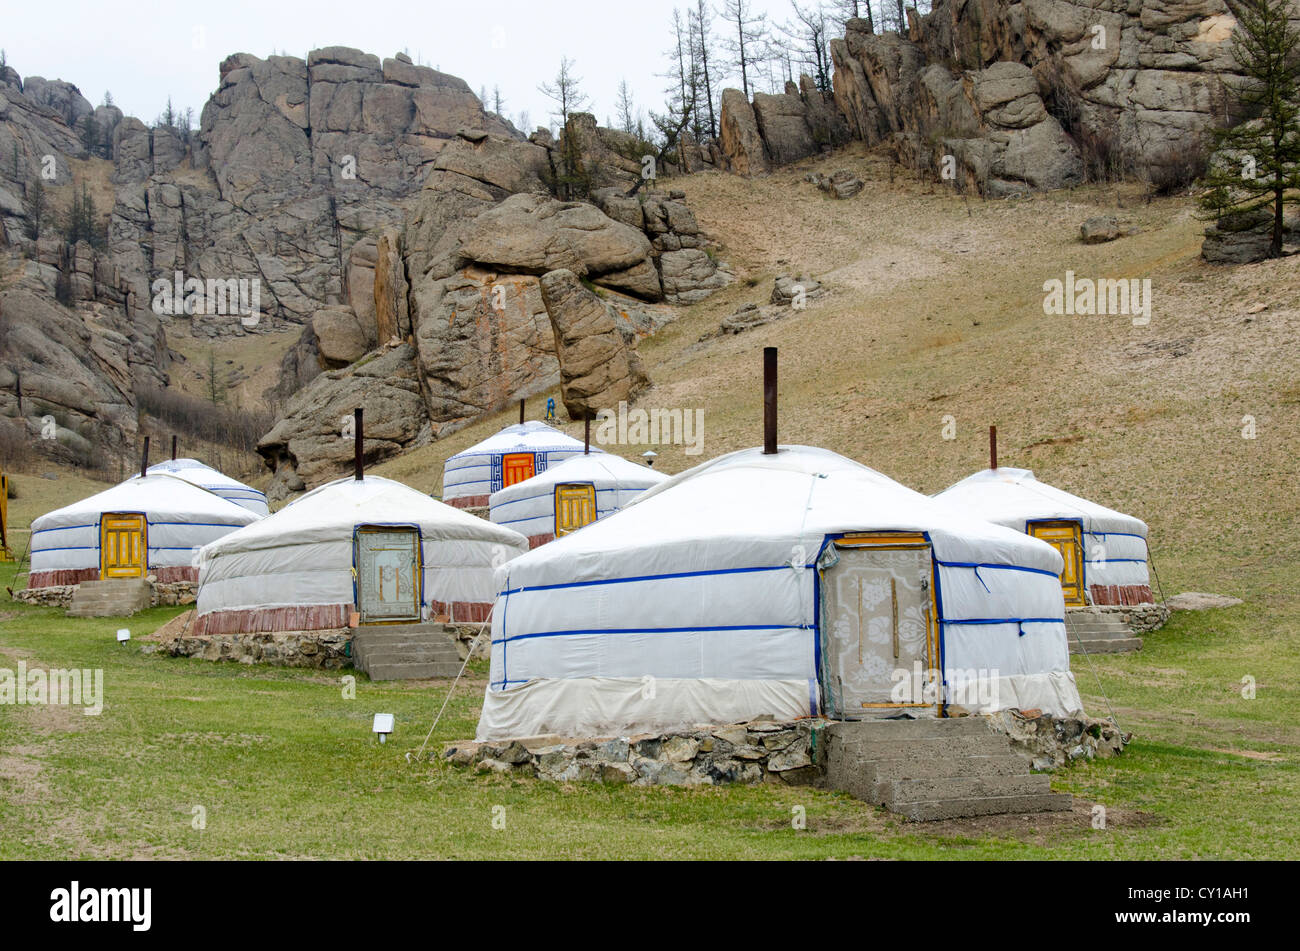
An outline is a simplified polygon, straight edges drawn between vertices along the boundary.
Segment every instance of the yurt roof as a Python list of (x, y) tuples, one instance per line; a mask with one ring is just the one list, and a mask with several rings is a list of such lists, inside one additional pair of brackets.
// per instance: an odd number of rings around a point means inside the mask
[(998, 524), (1024, 530), (1026, 521), (1051, 520), (1082, 520), (1084, 531), (1122, 533), (1147, 536), (1147, 525), (1142, 520), (1100, 505), (1038, 480), (1031, 470), (1001, 467), (995, 470), (985, 469), (975, 473), (934, 496), (935, 500), (949, 507)]
[(229, 489), (253, 494), (264, 498), (264, 493), (206, 464), (192, 458), (182, 458), (158, 463), (149, 467), (147, 472), (169, 474), (211, 491)]
[[(791, 560), (791, 540), (811, 545), (823, 536), (845, 532), (905, 531), (929, 533), (937, 557), (951, 562), (1011, 564), (1059, 573), (1062, 557), (1050, 546), (1016, 531), (954, 512), (878, 472), (828, 450), (803, 446), (781, 446), (775, 455), (766, 455), (758, 448), (738, 451), (709, 461), (646, 490), (617, 513), (518, 558), (498, 571), (509, 570), (511, 583), (533, 585), (667, 571), (691, 571), (773, 564)], [(804, 552), (810, 563), (818, 552)]]
[(667, 480), (670, 476), (611, 453), (603, 452), (592, 452), (571, 457), (530, 478), (506, 487), (492, 494), (493, 504), (500, 504), (536, 495), (563, 483), (591, 483), (601, 486), (617, 486), (631, 488), (650, 487)]
[(333, 481), (314, 489), (277, 512), (210, 544), (204, 550), (205, 556), (335, 540), (342, 534), (351, 535), (356, 525), (418, 526), (425, 537), (444, 539), (470, 539), (494, 541), (513, 546), (525, 541), (518, 533), (445, 504), (396, 481), (367, 474), (361, 481), (351, 477)]
[[(469, 456), (519, 452), (560, 451), (583, 450), (584, 443), (542, 422), (534, 420), (508, 426), (492, 436), (454, 455), (451, 459)], [(593, 448), (593, 452), (603, 451)]]
[(33, 531), (66, 526), (84, 524), (88, 518), (97, 519), (101, 513), (142, 512), (153, 522), (206, 523), (225, 525), (245, 525), (257, 521), (259, 516), (247, 509), (177, 476), (163, 473), (153, 473), (143, 476), (136, 476), (106, 490), (41, 516), (32, 522)]

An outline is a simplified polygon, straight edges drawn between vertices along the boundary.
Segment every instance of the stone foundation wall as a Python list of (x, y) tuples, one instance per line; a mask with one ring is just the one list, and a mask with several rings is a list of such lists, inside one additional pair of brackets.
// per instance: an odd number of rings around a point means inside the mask
[(196, 581), (177, 581), (173, 582), (155, 582), (152, 586), (152, 606), (172, 606), (194, 604), (197, 599), (198, 585)]
[(529, 776), (552, 781), (590, 781), (615, 784), (695, 786), (769, 782), (790, 785), (813, 785), (822, 772), (814, 763), (816, 732), (826, 722), (808, 719), (790, 722), (760, 721), (722, 727), (703, 727), (660, 734), (602, 740), (568, 740), (549, 738), (502, 744), (458, 743), (447, 746), (443, 755), (453, 765), (473, 768), (477, 771)]
[(1120, 753), (1132, 738), (1132, 734), (1125, 734), (1110, 721), (1088, 717), (1056, 717), (1036, 711), (1004, 710), (987, 717), (992, 726), (1010, 737), (1013, 750), (1030, 761), (1033, 770), (1052, 771), (1077, 761), (1111, 757)]
[(1150, 633), (1159, 629), (1167, 622), (1170, 612), (1164, 604), (1147, 603), (1134, 605), (1094, 605), (1080, 609), (1072, 609), (1100, 614), (1115, 615), (1136, 634), (1140, 635)]
[[(585, 739), (542, 737), (504, 743), (458, 742), (445, 746), (442, 756), (448, 763), (478, 772), (531, 777), (558, 782), (597, 782), (612, 784), (698, 786), (708, 785), (776, 783), (795, 786), (822, 785), (825, 780), (825, 729), (833, 720), (804, 719), (789, 722), (763, 721), (716, 727), (705, 727), (625, 738)], [(1050, 771), (1077, 761), (1116, 756), (1131, 739), (1110, 722), (1087, 717), (1055, 717), (1032, 711), (1002, 711), (986, 718), (992, 726), (1010, 737), (1012, 750), (1027, 759), (1034, 770)]]
[(291, 632), (215, 635), (184, 635), (163, 645), (159, 650), (171, 656), (200, 658), (207, 660), (333, 670), (352, 666), (350, 647), (352, 633), (348, 628), (329, 631)]
[(13, 594), (13, 599), (20, 603), (38, 606), (50, 606), (67, 607), (78, 585), (53, 585), (44, 587), (24, 589)]
[[(197, 595), (197, 582), (192, 581), (156, 582), (151, 583), (151, 606), (171, 606), (191, 604), (195, 603)], [(68, 607), (79, 585), (69, 585), (54, 585), (17, 591), (13, 596), (14, 600), (28, 605)]]

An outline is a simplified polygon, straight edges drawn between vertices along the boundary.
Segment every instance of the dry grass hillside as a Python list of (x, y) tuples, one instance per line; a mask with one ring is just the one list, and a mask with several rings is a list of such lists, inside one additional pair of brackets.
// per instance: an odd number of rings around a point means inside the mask
[[(1300, 447), (1300, 371), (1293, 360), (1300, 331), (1300, 270), (1293, 259), (1231, 269), (1207, 265), (1199, 260), (1200, 229), (1190, 198), (1147, 201), (1138, 186), (1097, 187), (1006, 201), (980, 201), (901, 173), (876, 154), (852, 152), (754, 180), (709, 172), (682, 180), (690, 204), (740, 280), (640, 346), (654, 385), (637, 406), (705, 410), (704, 453), (692, 459), (678, 447), (656, 446), (659, 467), (673, 473), (713, 455), (761, 443), (760, 348), (780, 347), (780, 441), (820, 445), (853, 457), (923, 492), (936, 492), (987, 462), (987, 425), (999, 426), (1002, 464), (1032, 468), (1042, 479), (1147, 519), (1157, 558), (1177, 552), (1190, 570), (1164, 582), (1211, 589), (1235, 589), (1243, 580), (1223, 556), (1227, 546), (1261, 567), (1286, 565), (1300, 550), (1287, 527), (1300, 515), (1292, 461)], [(1154, 295), (1150, 324), (1137, 327), (1125, 316), (1045, 316), (1043, 282), (1071, 269), (1079, 277), (1150, 278)], [(781, 321), (740, 334), (699, 341), (741, 302), (765, 302), (775, 274), (807, 271), (831, 292)], [(513, 420), (513, 409), (380, 468), (436, 493), (444, 459)], [(848, 201), (832, 200), (802, 179), (809, 168), (827, 172), (850, 166), (869, 184)], [(1108, 244), (1083, 245), (1077, 235), (1083, 219), (1108, 212), (1139, 231)], [(1255, 417), (1256, 439), (1242, 438), (1244, 416)], [(942, 438), (947, 415), (956, 419), (956, 439)], [(636, 458), (647, 446), (605, 447)]]

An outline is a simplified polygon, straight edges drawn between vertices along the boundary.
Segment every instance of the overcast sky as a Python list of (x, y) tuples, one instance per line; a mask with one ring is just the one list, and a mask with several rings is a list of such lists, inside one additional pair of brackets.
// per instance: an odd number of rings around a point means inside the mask
[[(72, 0), (54, 4), (6, 0), (0, 37), (9, 64), (22, 75), (69, 80), (96, 106), (108, 90), (125, 113), (150, 122), (160, 114), (169, 95), (177, 108), (194, 107), (196, 118), (218, 82), (218, 63), (233, 51), (264, 56), (277, 52), (304, 57), (308, 50), (333, 45), (354, 47), (385, 58), (405, 49), (413, 59), (465, 79), (475, 92), (500, 86), (510, 120), (526, 109), (534, 125), (547, 123), (551, 104), (535, 88), (554, 73), (562, 54), (572, 57), (600, 124), (612, 117), (619, 79), (627, 78), (640, 108), (662, 110), (666, 50), (669, 46), (673, 0), (570, 0), (561, 4), (542, 0), (470, 0), (396, 4), (330, 0), (291, 2), (237, 0), (191, 5), (145, 0), (133, 4)], [(769, 20), (790, 20), (790, 0), (751, 0), (755, 9), (769, 11)], [(710, 0), (710, 7), (722, 7), (722, 0)]]

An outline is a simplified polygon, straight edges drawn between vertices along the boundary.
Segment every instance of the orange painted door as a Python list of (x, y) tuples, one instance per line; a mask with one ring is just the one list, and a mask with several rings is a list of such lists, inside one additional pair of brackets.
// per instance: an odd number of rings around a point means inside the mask
[(133, 513), (106, 513), (101, 518), (100, 548), (101, 554), (101, 579), (145, 577), (147, 565), (147, 529), (145, 515)]
[(533, 453), (516, 453), (503, 456), (503, 487), (509, 486), (532, 477), (535, 473), (535, 465)]

